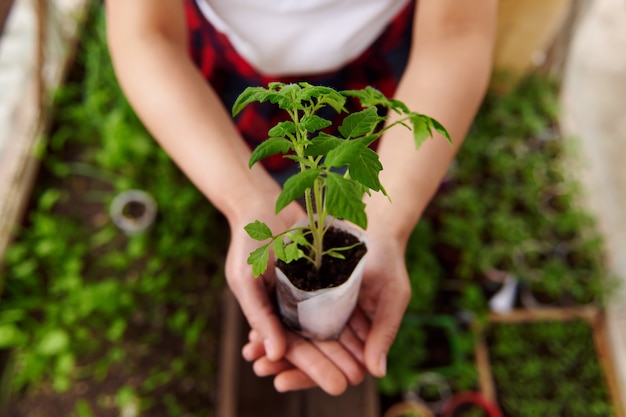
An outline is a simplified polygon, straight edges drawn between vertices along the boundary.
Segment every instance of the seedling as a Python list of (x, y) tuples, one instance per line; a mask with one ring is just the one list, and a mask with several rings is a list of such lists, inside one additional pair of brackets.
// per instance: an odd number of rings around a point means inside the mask
[[(363, 195), (375, 191), (387, 195), (378, 175), (383, 168), (377, 153), (369, 146), (393, 126), (401, 124), (412, 131), (417, 148), (436, 131), (451, 141), (449, 134), (439, 122), (425, 115), (410, 111), (403, 102), (388, 98), (379, 91), (371, 87), (358, 90), (337, 91), (328, 87), (301, 82), (291, 84), (271, 83), (266, 87), (247, 87), (233, 104), (232, 115), (236, 116), (250, 103), (268, 101), (286, 112), (289, 119), (279, 123), (268, 131), (268, 139), (254, 149), (249, 162), (250, 167), (262, 159), (279, 153), (299, 163), (299, 172), (287, 179), (276, 203), (276, 214), (297, 198), (303, 197), (309, 224), (274, 234), (267, 225), (258, 220), (244, 227), (251, 238), (268, 242), (249, 254), (248, 262), (252, 267), (255, 278), (266, 271), (271, 247), (275, 256), (286, 263), (305, 257), (318, 271), (325, 255), (343, 259), (343, 252), (353, 246), (323, 249), (323, 237), (332, 225), (332, 219), (344, 219), (366, 230), (367, 220)], [(331, 121), (318, 115), (321, 110), (328, 107), (338, 113), (346, 112), (346, 101), (353, 98), (359, 101), (361, 110), (348, 114), (337, 129), (339, 136), (323, 131), (332, 125)], [(384, 126), (390, 112), (400, 115), (398, 119)]]

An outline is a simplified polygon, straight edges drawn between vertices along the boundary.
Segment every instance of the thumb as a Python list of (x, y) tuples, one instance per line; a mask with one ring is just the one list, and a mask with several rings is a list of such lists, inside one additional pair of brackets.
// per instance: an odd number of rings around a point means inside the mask
[(276, 361), (280, 359), (285, 355), (287, 344), (283, 326), (273, 307), (268, 295), (267, 286), (263, 277), (247, 280), (231, 284), (231, 289), (238, 301), (251, 329), (256, 330), (262, 339), (266, 356), (272, 361)]
[(365, 363), (368, 370), (373, 376), (380, 378), (384, 377), (386, 373), (387, 363), (387, 355), (391, 346), (394, 341), (401, 323), (403, 315), (410, 297), (410, 288), (407, 283), (406, 289), (403, 289), (404, 285), (398, 285), (397, 288), (387, 288), (381, 292), (378, 304), (372, 320), (372, 325), (365, 344)]

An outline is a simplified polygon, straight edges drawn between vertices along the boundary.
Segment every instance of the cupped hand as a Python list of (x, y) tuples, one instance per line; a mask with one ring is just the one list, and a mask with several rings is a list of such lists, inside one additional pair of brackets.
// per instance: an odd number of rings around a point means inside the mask
[[(249, 343), (243, 349), (244, 358), (254, 362), (254, 369), (257, 375), (264, 376), (275, 375), (274, 384), (279, 391), (289, 391), (319, 386), (327, 392), (342, 393), (349, 384), (358, 384), (363, 378), (363, 373), (354, 373), (356, 363), (367, 369), (374, 377), (383, 377), (386, 372), (386, 360), (388, 352), (395, 338), (410, 298), (411, 290), (405, 263), (404, 246), (398, 241), (384, 235), (377, 236), (371, 233), (367, 260), (358, 305), (352, 315), (348, 324), (337, 341), (331, 342), (309, 342), (299, 340), (297, 336), (290, 333), (286, 357), (276, 362), (269, 358), (257, 333), (251, 331)], [(292, 347), (301, 348), (305, 342), (316, 347), (322, 354), (326, 350), (319, 344), (332, 343), (334, 355), (312, 355), (308, 357), (319, 360), (319, 368), (313, 368), (296, 354), (291, 353)], [(332, 364), (343, 373), (344, 379), (332, 369)], [(344, 356), (345, 351), (351, 353), (348, 357)]]
[(246, 263), (250, 253), (263, 244), (249, 237), (244, 228), (249, 223), (259, 220), (267, 224), (274, 234), (281, 232), (289, 228), (298, 220), (304, 216), (304, 211), (297, 203), (293, 203), (281, 211), (277, 216), (274, 212), (273, 205), (260, 202), (256, 206), (247, 208), (244, 213), (236, 220), (230, 220), (231, 238), (226, 259), (225, 271), (227, 282), (239, 304), (251, 328), (257, 331), (260, 339), (264, 345), (266, 354), (270, 360), (278, 360), (284, 356), (287, 344), (284, 328), (274, 308), (271, 297), (274, 286), (274, 273), (271, 267), (272, 259), (265, 273), (257, 278), (252, 275), (252, 267)]
[(275, 376), (274, 385), (278, 392), (301, 390), (316, 387), (320, 388), (330, 395), (340, 395), (351, 385), (358, 385), (363, 379), (366, 372), (362, 359), (363, 343), (350, 328), (346, 327), (337, 340), (317, 341), (307, 340), (291, 331), (287, 331), (287, 350), (284, 358), (277, 361), (269, 360), (264, 349), (264, 345), (259, 339), (258, 333), (252, 330), (249, 335), (249, 343), (243, 348), (242, 352), (245, 359), (254, 363), (253, 368), (256, 375), (260, 377)]
[(242, 221), (230, 222), (231, 240), (226, 261), (226, 276), (228, 284), (237, 299), (252, 330), (250, 346), (244, 347), (243, 354), (245, 359), (255, 362), (254, 369), (258, 376), (276, 375), (275, 384), (276, 389), (281, 392), (319, 386), (331, 395), (342, 394), (349, 384), (357, 384), (363, 379), (365, 372), (363, 361), (363, 342), (349, 329), (343, 332), (337, 341), (312, 342), (286, 329), (283, 325), (274, 307), (271, 296), (275, 283), (274, 271), (271, 265), (263, 275), (257, 278), (253, 278), (251, 266), (247, 264), (247, 258), (252, 251), (262, 244), (250, 238), (244, 230), (245, 225), (256, 220), (265, 222), (275, 234), (288, 228), (305, 216), (301, 207), (294, 203), (275, 215), (272, 211), (257, 207), (250, 209), (250, 217), (242, 216)]

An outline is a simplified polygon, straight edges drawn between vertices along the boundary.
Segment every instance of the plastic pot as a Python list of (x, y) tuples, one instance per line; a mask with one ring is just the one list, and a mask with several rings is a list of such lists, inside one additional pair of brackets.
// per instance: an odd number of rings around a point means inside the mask
[(142, 233), (149, 229), (154, 222), (157, 212), (157, 204), (153, 197), (145, 191), (139, 190), (128, 190), (117, 195), (113, 200), (110, 206), (110, 215), (112, 220), (116, 226), (128, 235), (134, 235)]
[[(294, 285), (280, 268), (276, 266), (276, 288), (279, 311), (285, 323), (290, 327), (305, 337), (317, 340), (323, 340), (336, 339), (344, 328), (356, 305), (366, 259), (367, 253), (359, 262), (348, 279), (339, 286), (312, 291), (301, 290)], [(332, 227), (345, 231), (351, 234), (367, 246), (367, 238), (362, 231), (340, 220), (334, 220)], [(307, 223), (304, 219), (294, 226), (300, 226)]]

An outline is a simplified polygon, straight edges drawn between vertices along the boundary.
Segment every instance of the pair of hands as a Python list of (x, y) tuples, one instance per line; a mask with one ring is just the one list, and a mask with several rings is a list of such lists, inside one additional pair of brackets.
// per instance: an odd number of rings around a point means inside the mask
[(351, 385), (358, 385), (368, 372), (377, 377), (383, 377), (386, 372), (386, 359), (388, 351), (395, 337), (410, 297), (410, 287), (404, 259), (404, 248), (392, 238), (368, 233), (370, 244), (358, 304), (346, 327), (336, 341), (313, 341), (305, 339), (284, 327), (270, 299), (274, 284), (273, 268), (269, 268), (265, 275), (255, 279), (246, 261), (249, 253), (260, 244), (250, 238), (243, 229), (247, 223), (257, 219), (264, 221), (274, 231), (285, 230), (306, 215), (301, 207), (294, 203), (278, 214), (254, 212), (255, 218), (231, 224), (231, 241), (226, 261), (226, 275), (228, 283), (238, 301), (251, 328), (248, 342), (242, 349), (243, 358), (252, 363), (257, 377), (274, 376), (274, 387), (280, 392), (311, 388), (317, 386), (332, 395), (340, 395)]

